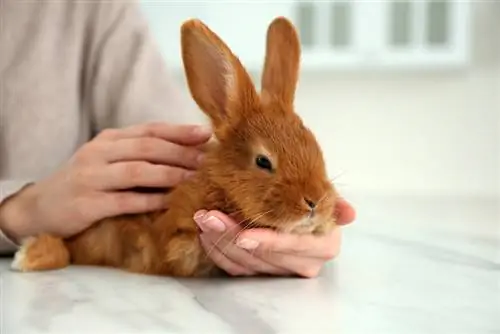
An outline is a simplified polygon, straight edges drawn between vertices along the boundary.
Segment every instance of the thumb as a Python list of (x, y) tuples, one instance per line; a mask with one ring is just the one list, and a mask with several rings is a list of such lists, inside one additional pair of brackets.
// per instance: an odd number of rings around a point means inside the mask
[(355, 220), (356, 216), (356, 212), (353, 206), (343, 198), (339, 198), (338, 202), (337, 202), (334, 214), (335, 215), (337, 219), (337, 223), (340, 225), (347, 225), (351, 223)]
[(286, 234), (264, 229), (259, 229), (244, 231), (241, 233), (236, 242), (238, 246), (248, 250), (253, 250), (259, 247), (259, 251), (271, 251), (279, 253), (302, 256), (324, 258), (336, 253), (340, 243), (340, 228), (334, 228), (332, 232), (323, 236)]
[(219, 211), (215, 210), (208, 211), (206, 210), (199, 210), (194, 214), (193, 218), (197, 224), (200, 229), (205, 232), (209, 231), (214, 232), (221, 233), (231, 229), (235, 231), (238, 225), (236, 221), (235, 221), (227, 215)]

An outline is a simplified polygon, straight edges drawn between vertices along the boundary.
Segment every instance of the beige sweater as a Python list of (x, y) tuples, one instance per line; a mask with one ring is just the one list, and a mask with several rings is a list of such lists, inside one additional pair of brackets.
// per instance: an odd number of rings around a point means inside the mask
[[(187, 107), (172, 80), (168, 76), (163, 60), (137, 3), (127, 0), (102, 1), (0, 0), (0, 201), (21, 188), (26, 182), (39, 179), (51, 173), (70, 157), (81, 144), (88, 140), (97, 132), (108, 127), (119, 127), (154, 120), (161, 120), (179, 123), (194, 117), (187, 115)], [(0, 232), (0, 252), (12, 252), (16, 248)]]

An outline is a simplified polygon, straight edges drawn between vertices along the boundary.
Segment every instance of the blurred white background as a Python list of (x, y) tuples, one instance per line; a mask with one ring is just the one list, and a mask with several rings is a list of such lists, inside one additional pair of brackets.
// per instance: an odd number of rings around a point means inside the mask
[(180, 56), (179, 29), (181, 22), (191, 17), (201, 18), (224, 39), (254, 75), (257, 85), (264, 54), (265, 30), (274, 16), (283, 15), (291, 19), (299, 29), (303, 45), (303, 64), (296, 103), (297, 111), (316, 134), (324, 149), (331, 176), (342, 174), (338, 179), (338, 186), (348, 197), (350, 193), (386, 195), (464, 196), (479, 199), (497, 200), (500, 192), (500, 1), (441, 1), (429, 0), (403, 1), (313, 1), (303, 2), (281, 1), (143, 1), (144, 10), (170, 67), (190, 100), (184, 81)]

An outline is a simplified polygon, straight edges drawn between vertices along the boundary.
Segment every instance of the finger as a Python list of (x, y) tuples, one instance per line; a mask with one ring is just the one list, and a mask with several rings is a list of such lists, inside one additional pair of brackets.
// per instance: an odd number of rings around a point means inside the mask
[(274, 252), (264, 252), (261, 250), (256, 250), (255, 255), (260, 257), (270, 264), (284, 268), (285, 267), (289, 274), (295, 274), (303, 277), (310, 278), (317, 277), (320, 271), (323, 266), (325, 261), (320, 259), (308, 257), (303, 257), (292, 255)]
[(135, 125), (121, 129), (107, 129), (101, 132), (98, 136), (99, 139), (110, 140), (116, 140), (128, 138), (147, 137), (154, 137), (166, 140), (181, 145), (199, 145), (207, 141), (212, 134), (211, 130), (206, 127), (198, 125), (182, 125), (166, 123), (155, 122), (138, 125)]
[(223, 270), (230, 275), (235, 276), (247, 276), (254, 275), (255, 272), (236, 263), (229, 259), (217, 249), (213, 245), (205, 236), (201, 235), (200, 237), (200, 241), (202, 245), (206, 252), (210, 251), (210, 258), (214, 263), (218, 267)]
[(144, 194), (133, 192), (108, 192), (95, 197), (94, 206), (102, 217), (108, 217), (125, 214), (133, 214), (149, 212), (166, 208), (166, 197), (162, 194)]
[(195, 221), (201, 230), (205, 232), (209, 232), (211, 231), (220, 233), (233, 230), (234, 233), (240, 232), (241, 228), (238, 223), (228, 216), (220, 211), (214, 210), (209, 211), (205, 210), (200, 210), (195, 213), (193, 217)]
[(199, 167), (201, 160), (203, 156), (201, 151), (195, 148), (180, 145), (160, 139), (151, 137), (143, 138), (128, 138), (116, 141), (111, 141), (105, 142), (100, 146), (101, 153), (105, 160), (110, 163), (121, 161), (128, 161), (135, 160), (148, 161), (153, 163), (169, 165), (179, 167), (183, 167), (189, 169), (195, 169)]
[(335, 214), (337, 218), (337, 224), (342, 225), (346, 225), (351, 223), (355, 220), (356, 214), (356, 213), (352, 205), (344, 199), (343, 198), (339, 198), (336, 205)]
[(215, 149), (218, 144), (217, 140), (215, 138), (211, 138), (211, 139), (205, 142), (195, 146), (197, 149), (203, 152), (211, 151), (211, 150)]
[(211, 246), (211, 248), (207, 250), (208, 257), (212, 258), (215, 253), (220, 253), (233, 262), (254, 272), (275, 275), (287, 275), (291, 273), (284, 269), (269, 263), (260, 258), (256, 257), (250, 252), (239, 247), (234, 244), (235, 237), (226, 237), (220, 238), (220, 234), (214, 233), (203, 233), (202, 236)]
[(189, 171), (181, 168), (161, 165), (156, 165), (145, 162), (138, 162), (120, 162), (109, 165), (102, 168), (89, 177), (96, 188), (104, 190), (110, 190), (127, 189), (139, 187), (165, 188), (175, 186), (180, 182), (194, 175), (194, 171)]
[(255, 257), (249, 252), (235, 245), (235, 241), (242, 230), (240, 226), (232, 219), (223, 213), (214, 210), (212, 211), (201, 210), (194, 214), (194, 219), (202, 231), (206, 231), (202, 235), (206, 241), (210, 243), (212, 249), (207, 249), (207, 256), (211, 258), (214, 253), (221, 253), (227, 258), (234, 262), (255, 272), (277, 275), (285, 275), (290, 273), (282, 268), (271, 265), (260, 259)]
[(337, 226), (331, 233), (324, 236), (303, 235), (283, 234), (273, 231), (265, 229), (255, 229), (242, 232), (238, 238), (237, 243), (240, 247), (248, 249), (245, 245), (252, 245), (254, 249), (264, 252), (273, 252), (316, 258), (325, 260), (333, 258), (338, 254), (340, 247), (340, 239), (341, 235), (340, 230)]

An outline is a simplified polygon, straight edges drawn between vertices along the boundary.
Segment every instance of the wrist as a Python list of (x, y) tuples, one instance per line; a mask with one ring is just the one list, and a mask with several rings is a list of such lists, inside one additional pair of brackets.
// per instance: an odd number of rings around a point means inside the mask
[(0, 229), (4, 235), (14, 243), (19, 244), (26, 237), (36, 234), (35, 225), (32, 218), (35, 199), (35, 193), (33, 190), (33, 184), (29, 183), (22, 188), (17, 192), (6, 198), (0, 203)]

